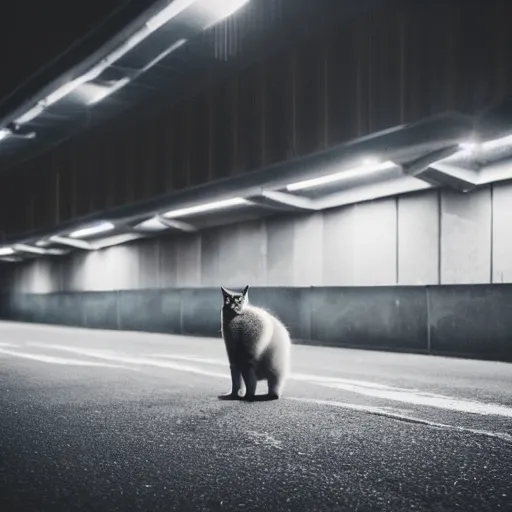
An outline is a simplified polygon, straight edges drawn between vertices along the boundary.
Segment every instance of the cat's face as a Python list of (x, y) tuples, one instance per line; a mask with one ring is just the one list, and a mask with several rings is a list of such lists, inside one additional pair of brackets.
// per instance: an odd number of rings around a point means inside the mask
[(223, 309), (230, 311), (236, 314), (241, 314), (244, 310), (248, 303), (248, 292), (249, 286), (246, 286), (242, 292), (240, 293), (229, 290), (222, 287), (221, 288), (223, 296)]

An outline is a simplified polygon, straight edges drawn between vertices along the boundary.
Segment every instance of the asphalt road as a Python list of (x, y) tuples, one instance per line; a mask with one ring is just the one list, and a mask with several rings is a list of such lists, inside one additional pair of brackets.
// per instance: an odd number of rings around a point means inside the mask
[[(302, 346), (293, 346), (293, 374), (282, 399), (272, 402), (220, 402), (216, 395), (229, 390), (228, 365), (221, 340), (0, 323), (0, 511), (65, 511), (275, 511), (512, 511), (512, 364), (413, 355)], [(262, 383), (257, 391), (267, 392)]]

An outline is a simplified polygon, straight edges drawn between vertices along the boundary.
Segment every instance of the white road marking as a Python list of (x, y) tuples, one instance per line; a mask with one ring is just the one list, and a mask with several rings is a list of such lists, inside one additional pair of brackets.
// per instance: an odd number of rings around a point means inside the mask
[[(512, 418), (512, 408), (503, 405), (466, 400), (443, 395), (425, 392), (415, 389), (402, 388), (373, 382), (321, 376), (309, 374), (291, 373), (290, 379), (330, 388), (338, 389), (366, 396), (408, 404), (430, 407), (465, 413), (483, 415), (491, 415)], [(149, 365), (215, 377), (229, 378), (228, 372), (222, 373), (212, 372), (191, 366), (143, 357), (126, 357), (110, 351), (77, 348), (53, 344), (32, 342), (27, 345), (65, 351), (77, 354), (130, 364), (143, 365)], [(193, 355), (178, 355), (166, 354), (167, 359), (181, 359), (194, 362), (221, 365), (227, 367), (227, 362), (211, 358), (200, 358)], [(163, 358), (163, 353), (158, 356)]]
[(85, 366), (117, 368), (127, 369), (131, 370), (133, 369), (125, 366), (81, 360), (79, 359), (73, 359), (49, 356), (38, 354), (33, 354), (4, 349), (0, 349), (1, 354), (9, 355), (15, 357), (23, 358), (37, 361), (47, 363), (64, 365)]
[(376, 385), (372, 386), (367, 383), (362, 384), (348, 383), (343, 381), (343, 379), (325, 381), (325, 379), (309, 376), (300, 380), (326, 387), (333, 388), (373, 397), (415, 405), (425, 406), (460, 412), (473, 414), (486, 415), (494, 415), (512, 418), (512, 408), (501, 405), (454, 398), (452, 397), (410, 389), (396, 388), (389, 386)]
[(342, 402), (316, 399), (293, 397), (285, 397), (287, 400), (331, 406), (361, 411), (376, 415), (384, 416), (400, 420), (438, 428), (448, 429), (476, 434), (496, 438), (512, 443), (512, 435), (501, 432), (494, 432), (440, 423), (391, 412), (385, 408), (379, 407), (367, 406)]
[(148, 357), (154, 357), (168, 359), (184, 360), (189, 361), (200, 363), (216, 365), (222, 366), (226, 366), (228, 364), (226, 360), (223, 360), (211, 358), (201, 358), (193, 356), (187, 355), (179, 355), (160, 353), (154, 354), (147, 354)]
[(129, 364), (153, 366), (163, 368), (209, 376), (224, 378), (231, 378), (227, 373), (220, 373), (212, 372), (191, 366), (141, 357), (129, 357), (118, 355), (112, 355), (106, 352), (97, 350), (81, 349), (57, 345), (33, 342), (28, 345), (65, 351), (76, 354), (90, 357), (94, 357), (105, 360), (116, 361)]

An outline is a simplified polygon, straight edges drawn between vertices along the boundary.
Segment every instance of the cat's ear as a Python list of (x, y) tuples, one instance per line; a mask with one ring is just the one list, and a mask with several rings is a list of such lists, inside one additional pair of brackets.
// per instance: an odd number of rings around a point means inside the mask
[(223, 287), (221, 287), (221, 290), (224, 297), (229, 295), (228, 291)]
[(246, 296), (249, 289), (249, 285), (247, 285), (243, 290), (242, 294), (244, 295), (242, 296)]

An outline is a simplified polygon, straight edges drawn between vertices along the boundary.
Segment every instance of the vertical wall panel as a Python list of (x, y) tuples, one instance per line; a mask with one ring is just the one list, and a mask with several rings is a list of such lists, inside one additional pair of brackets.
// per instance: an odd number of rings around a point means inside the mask
[(201, 286), (201, 239), (200, 235), (183, 235), (178, 238), (176, 247), (177, 253), (177, 275), (176, 286), (180, 287), (189, 286)]
[(446, 190), (442, 190), (441, 199), (441, 274), (440, 278), (441, 284), (473, 284), (490, 282), (491, 250), (491, 212), (490, 189), (486, 188), (467, 194), (462, 194)]
[(220, 254), (221, 250), (221, 229), (210, 229), (201, 233), (201, 284), (204, 286), (215, 286), (221, 271), (221, 258)]
[(176, 287), (178, 269), (177, 264), (177, 246), (176, 239), (172, 237), (163, 237), (158, 239), (159, 249), (159, 279), (158, 286), (164, 288)]
[(492, 240), (493, 244), (492, 257), (493, 255), (492, 266), (493, 271), (492, 280), (495, 283), (508, 283), (512, 282), (512, 182), (495, 184), (493, 188), (493, 199), (492, 210), (493, 225)]
[(353, 270), (354, 262), (354, 226), (355, 210), (354, 205), (324, 212), (323, 233), (323, 262), (322, 266), (323, 274), (323, 284), (326, 286), (349, 286), (355, 284), (355, 278)]
[(277, 286), (292, 285), (294, 276), (293, 260), (294, 234), (294, 226), (295, 220), (291, 217), (282, 217), (268, 220), (266, 224), (267, 240), (267, 284), (272, 284)]
[(141, 240), (138, 244), (130, 244), (130, 248), (134, 251), (138, 252), (139, 286), (141, 288), (155, 288), (159, 286), (159, 263), (160, 259), (159, 252), (159, 245), (158, 240), (155, 239)]
[(356, 286), (373, 285), (389, 285), (396, 284), (397, 239), (396, 224), (396, 203), (395, 198), (361, 204), (326, 213), (324, 225), (324, 285), (352, 285)]
[(398, 285), (434, 285), (439, 283), (439, 195), (438, 190), (398, 197)]
[(294, 286), (319, 286), (323, 284), (322, 260), (323, 238), (323, 217), (322, 213), (315, 213), (317, 214), (300, 216), (295, 220), (294, 227), (293, 263), (294, 275), (293, 282)]
[(394, 285), (397, 281), (397, 238), (396, 205), (395, 198), (355, 205), (354, 242), (354, 266), (355, 284), (359, 286), (364, 285)]

